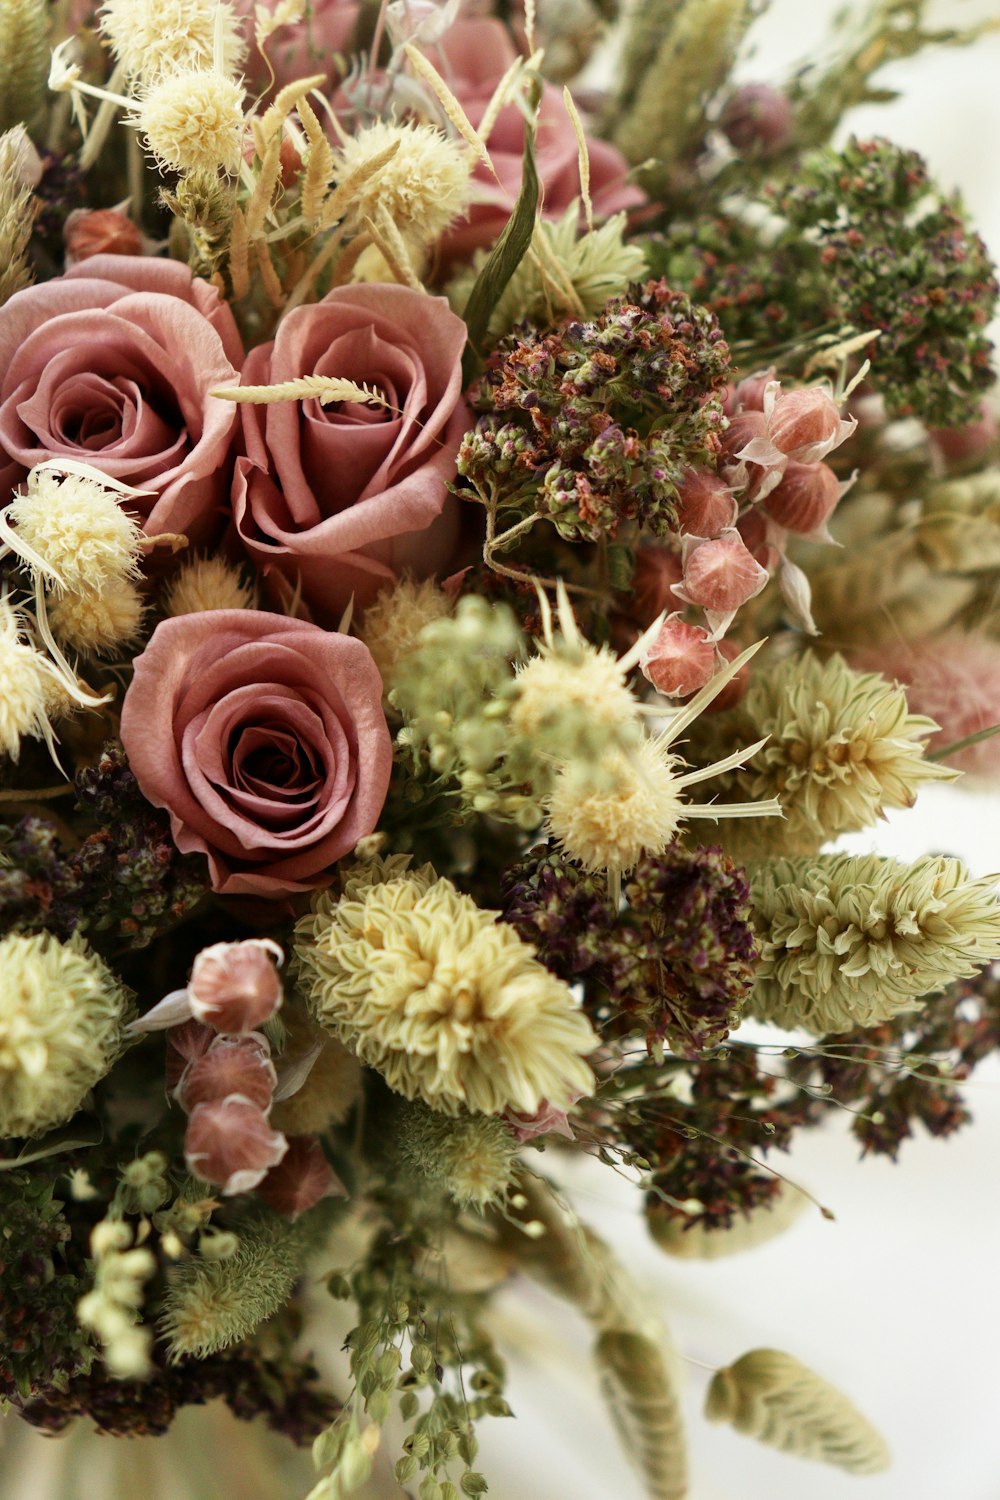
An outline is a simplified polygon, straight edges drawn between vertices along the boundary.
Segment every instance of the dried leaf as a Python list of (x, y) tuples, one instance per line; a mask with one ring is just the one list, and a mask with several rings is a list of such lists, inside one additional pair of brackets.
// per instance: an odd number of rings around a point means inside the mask
[(756, 1349), (715, 1374), (706, 1397), (705, 1414), (710, 1421), (728, 1422), (738, 1431), (787, 1453), (836, 1465), (852, 1473), (869, 1474), (883, 1471), (890, 1462), (889, 1452), (879, 1433), (842, 1393), (794, 1357), (776, 1349)]
[[(468, 383), (482, 360), (483, 346), (492, 312), (509, 281), (531, 245), (538, 210), (539, 184), (534, 153), (535, 127), (534, 119), (526, 121), (521, 188), (512, 214), (476, 280), (464, 309), (463, 318), (467, 326), (471, 358), (467, 349), (462, 369)], [(529, 99), (534, 117), (540, 91), (535, 83)]]

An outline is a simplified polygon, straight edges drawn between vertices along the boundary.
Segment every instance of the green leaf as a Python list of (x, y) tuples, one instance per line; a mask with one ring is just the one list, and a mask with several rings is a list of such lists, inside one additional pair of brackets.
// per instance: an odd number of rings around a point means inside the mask
[(103, 1130), (96, 1121), (89, 1125), (85, 1124), (61, 1128), (22, 1148), (16, 1157), (0, 1159), (0, 1171), (12, 1170), (48, 1157), (99, 1144), (103, 1137)]
[(510, 217), (474, 284), (463, 313), (468, 332), (468, 341), (463, 362), (463, 376), (467, 385), (483, 366), (483, 343), (491, 316), (499, 299), (527, 251), (533, 235), (538, 210), (539, 184), (534, 149), (537, 107), (541, 88), (536, 81), (527, 95), (531, 118), (526, 118), (521, 186), (517, 201)]

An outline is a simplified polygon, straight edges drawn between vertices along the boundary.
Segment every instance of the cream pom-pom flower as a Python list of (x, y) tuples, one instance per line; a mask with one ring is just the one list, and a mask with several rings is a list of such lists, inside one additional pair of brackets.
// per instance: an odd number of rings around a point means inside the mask
[(0, 942), (0, 1138), (35, 1135), (72, 1117), (91, 1088), (108, 1072), (123, 1042), (123, 1027), (129, 1007), (128, 996), (116, 977), (78, 934), (63, 944), (48, 932), (36, 935), (9, 935)]
[(398, 861), (379, 862), (346, 883), (343, 897), (320, 894), (310, 915), (298, 922), (295, 945), (300, 977), (316, 1019), (379, 1072), (393, 1090), (452, 1116), (463, 1107), (475, 1113), (499, 1114), (508, 1109), (534, 1114), (545, 1100), (562, 1108), (594, 1088), (594, 1078), (583, 1058), (594, 1050), (598, 1040), (568, 986), (543, 966), (514, 930), (425, 866), (419, 871), (401, 870)]
[(149, 83), (167, 73), (187, 68), (212, 66), (219, 51), (226, 74), (235, 74), (241, 63), (244, 51), (239, 19), (227, 0), (105, 0), (98, 19), (99, 28), (129, 76)]
[[(469, 181), (473, 161), (467, 148), (426, 123), (378, 121), (343, 139), (334, 160), (339, 182), (356, 184), (348, 213), (358, 226), (367, 218), (376, 221), (384, 214), (404, 238), (425, 245), (435, 240), (454, 219), (465, 212), (469, 201)], [(377, 171), (365, 171), (369, 164), (382, 161)], [(395, 153), (386, 161), (385, 154), (395, 145)]]
[(136, 101), (129, 120), (142, 134), (159, 167), (187, 174), (196, 171), (236, 173), (240, 168), (245, 124), (243, 109), (245, 92), (241, 85), (212, 68), (189, 68), (159, 77)]

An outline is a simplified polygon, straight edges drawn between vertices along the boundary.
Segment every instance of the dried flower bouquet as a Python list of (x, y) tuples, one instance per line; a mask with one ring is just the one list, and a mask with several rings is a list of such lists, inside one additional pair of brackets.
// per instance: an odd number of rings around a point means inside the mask
[[(491, 5), (454, 0), (0, 0), (0, 1404), (38, 1429), (162, 1434), (182, 1407), (217, 1398), (314, 1450), (317, 1500), (375, 1489), (436, 1500), (483, 1494), (475, 1424), (509, 1415), (489, 1293), (520, 1272), (551, 1288), (588, 1321), (610, 1413), (655, 1500), (682, 1500), (688, 1485), (676, 1355), (626, 1269), (559, 1186), (564, 1153), (588, 1154), (633, 1181), (652, 1237), (668, 1256), (725, 1256), (783, 1231), (805, 1200), (776, 1165), (796, 1134), (847, 1106), (864, 1151), (895, 1156), (917, 1125), (946, 1136), (968, 1120), (960, 1082), (1000, 1041), (1000, 911), (994, 886), (943, 853), (908, 864), (835, 846), (943, 779), (1000, 780), (1000, 445), (988, 399), (997, 278), (981, 239), (918, 155), (881, 138), (830, 145), (845, 110), (887, 97), (879, 70), (927, 45), (965, 44), (979, 31), (931, 28), (922, 0), (876, 0), (845, 15), (822, 64), (752, 85), (734, 83), (764, 0), (543, 0)], [(705, 1415), (793, 1454), (871, 1474), (889, 1461), (883, 1439), (847, 1398), (789, 1351), (727, 1349), (708, 1389)], [(329, 1389), (314, 1364), (306, 1296), (323, 1287), (350, 1308), (349, 1379)]]

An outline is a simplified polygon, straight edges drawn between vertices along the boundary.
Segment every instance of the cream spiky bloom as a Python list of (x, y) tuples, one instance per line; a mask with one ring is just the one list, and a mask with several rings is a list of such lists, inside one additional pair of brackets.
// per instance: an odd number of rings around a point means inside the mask
[(427, 1186), (451, 1197), (460, 1207), (481, 1209), (502, 1202), (510, 1187), (518, 1150), (517, 1140), (509, 1125), (494, 1115), (473, 1114), (463, 1111), (453, 1117), (427, 1107), (420, 1101), (413, 1101), (404, 1107), (397, 1124), (397, 1147), (403, 1165)]
[[(404, 238), (426, 246), (468, 207), (471, 157), (467, 148), (426, 123), (378, 121), (342, 141), (334, 161), (339, 184), (355, 179), (357, 184), (348, 209), (348, 220), (356, 227), (367, 217), (376, 222), (384, 214)], [(366, 175), (366, 166), (384, 156), (395, 143), (398, 147), (388, 162)]]
[(739, 716), (753, 733), (769, 738), (752, 763), (735, 778), (740, 791), (752, 797), (777, 795), (788, 823), (781, 829), (783, 849), (793, 853), (815, 851), (824, 840), (873, 825), (885, 809), (911, 807), (922, 783), (955, 779), (955, 771), (926, 760), (924, 742), (938, 728), (932, 719), (909, 713), (905, 691), (876, 673), (857, 673), (838, 655), (824, 662), (811, 651), (754, 675)]
[(55, 668), (32, 642), (23, 614), (11, 605), (4, 593), (0, 600), (0, 752), (17, 762), (22, 738), (42, 738), (54, 754), (54, 741), (49, 721), (52, 707), (57, 700), (60, 678)]
[(752, 918), (761, 942), (761, 956), (751, 1006), (754, 1015), (786, 1027), (800, 1027), (821, 1034), (875, 1025), (916, 1006), (921, 997), (941, 989), (956, 979), (973, 975), (983, 964), (1000, 957), (1000, 913), (994, 877), (971, 879), (961, 860), (927, 855), (909, 867), (889, 857), (844, 855), (778, 861), (755, 871), (751, 886)]
[(228, 563), (221, 557), (209, 555), (193, 558), (182, 566), (167, 588), (164, 599), (164, 610), (170, 617), (219, 609), (249, 609), (255, 607), (257, 600), (256, 586), (245, 577), (241, 569)]
[(36, 1135), (71, 1118), (91, 1088), (108, 1072), (120, 1049), (129, 1005), (123, 985), (78, 934), (63, 944), (48, 932), (36, 935), (9, 935), (0, 941), (0, 1138)]
[(295, 945), (300, 977), (315, 1017), (383, 1077), (393, 1090), (453, 1116), (463, 1107), (474, 1113), (500, 1114), (508, 1108), (533, 1114), (545, 1099), (560, 1109), (593, 1090), (595, 1080), (582, 1058), (593, 1051), (598, 1041), (567, 985), (545, 969), (515, 931), (428, 868), (395, 875), (393, 865), (376, 861), (347, 883), (340, 901), (327, 892), (318, 898), (312, 913), (297, 924)]
[(64, 466), (46, 463), (29, 471), (24, 487), (0, 514), (0, 541), (30, 570), (58, 592), (99, 592), (107, 583), (138, 577), (142, 529), (122, 506), (122, 499), (139, 493), (83, 465)]
[[(487, 332), (495, 340), (523, 321), (550, 324), (569, 314), (593, 318), (612, 297), (625, 292), (630, 282), (641, 280), (646, 272), (646, 256), (639, 245), (624, 241), (628, 218), (621, 212), (589, 232), (579, 233), (580, 205), (574, 201), (558, 221), (538, 221), (533, 234), (532, 249), (520, 262), (491, 314)], [(447, 294), (455, 312), (462, 313), (477, 276), (488, 257), (487, 250), (476, 254), (471, 266), (460, 271), (447, 287)]]
[(405, 577), (393, 587), (383, 590), (366, 612), (358, 632), (370, 652), (382, 677), (386, 691), (391, 690), (396, 672), (405, 659), (418, 647), (423, 629), (432, 622), (447, 617), (451, 611), (451, 600), (433, 580), (416, 581)]
[(48, 607), (48, 618), (53, 634), (64, 645), (83, 656), (106, 654), (135, 641), (141, 632), (145, 608), (144, 602), (138, 588), (128, 579), (110, 580), (102, 589), (62, 595)]
[(100, 30), (110, 43), (115, 56), (124, 66), (130, 77), (150, 83), (167, 73), (188, 69), (211, 67), (215, 61), (217, 37), (221, 47), (221, 67), (228, 74), (235, 74), (241, 63), (244, 50), (239, 20), (227, 0), (105, 0), (99, 18)]
[(245, 124), (243, 113), (244, 91), (241, 86), (213, 68), (184, 70), (162, 76), (138, 100), (129, 122), (142, 132), (147, 146), (161, 168), (186, 173), (197, 171), (236, 173), (240, 165)]
[(646, 737), (630, 754), (616, 749), (605, 755), (597, 767), (562, 766), (546, 804), (548, 829), (569, 855), (590, 872), (605, 870), (616, 879), (635, 866), (644, 853), (661, 853), (675, 836), (683, 814), (682, 785), (672, 757), (662, 752), (654, 739)]

